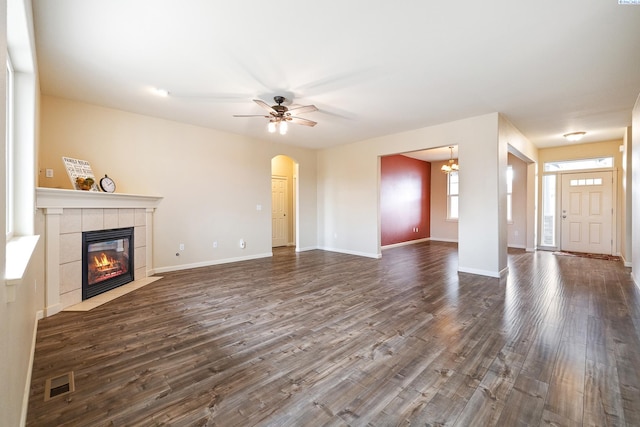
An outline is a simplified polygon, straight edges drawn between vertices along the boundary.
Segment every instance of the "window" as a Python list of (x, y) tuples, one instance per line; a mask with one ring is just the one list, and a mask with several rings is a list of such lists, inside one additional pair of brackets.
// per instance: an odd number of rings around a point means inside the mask
[(451, 172), (447, 174), (447, 219), (453, 220), (457, 220), (458, 218), (459, 187), (458, 182), (458, 172)]
[(544, 172), (559, 172), (575, 170), (594, 169), (613, 168), (613, 157), (603, 157), (601, 158), (585, 159), (561, 161), (548, 162), (544, 163)]
[(596, 178), (594, 179), (571, 179), (570, 182), (570, 186), (601, 186), (603, 183), (602, 178)]
[(541, 242), (543, 246), (556, 246), (556, 235), (555, 237), (556, 229), (556, 175), (554, 174), (544, 175), (542, 181), (542, 235)]
[(507, 176), (507, 219), (508, 223), (513, 223), (513, 211), (512, 198), (513, 176), (513, 167), (508, 164), (506, 178)]
[(10, 59), (7, 53), (6, 76), (6, 135), (5, 168), (6, 174), (5, 178), (6, 188), (6, 221), (5, 228), (7, 240), (12, 238), (14, 230), (14, 137), (13, 126), (14, 122), (13, 118), (14, 104), (14, 70)]

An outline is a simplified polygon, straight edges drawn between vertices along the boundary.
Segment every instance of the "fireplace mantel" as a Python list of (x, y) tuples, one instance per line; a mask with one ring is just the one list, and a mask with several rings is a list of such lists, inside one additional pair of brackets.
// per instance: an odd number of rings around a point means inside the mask
[(81, 302), (81, 286), (75, 286), (81, 278), (81, 238), (82, 232), (95, 230), (134, 227), (136, 247), (134, 251), (136, 280), (149, 276), (154, 274), (152, 250), (153, 246), (153, 215), (161, 200), (162, 196), (153, 196), (117, 193), (108, 193), (38, 187), (36, 191), (36, 207), (44, 215), (45, 255), (45, 316), (50, 316), (70, 306)]
[(71, 190), (40, 187), (36, 189), (36, 208), (153, 208), (157, 207), (162, 199), (162, 196), (155, 196), (139, 195), (119, 193), (108, 193), (89, 191)]

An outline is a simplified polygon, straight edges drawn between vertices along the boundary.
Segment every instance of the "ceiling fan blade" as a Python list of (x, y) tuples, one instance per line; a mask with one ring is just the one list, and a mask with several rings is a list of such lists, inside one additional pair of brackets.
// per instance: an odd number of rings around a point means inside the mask
[(293, 123), (312, 127), (316, 125), (318, 123), (313, 121), (306, 119), (298, 117), (290, 116), (291, 117), (287, 117), (287, 121), (289, 121)]
[(263, 108), (270, 112), (271, 113), (276, 113), (277, 115), (277, 111), (273, 109), (273, 108), (263, 101), (258, 99), (254, 99), (253, 101)]
[(233, 115), (233, 117), (259, 117), (270, 118), (273, 116), (267, 115)]
[(293, 113), (298, 114), (316, 111), (318, 111), (317, 107), (313, 105), (305, 105), (307, 106), (302, 106), (290, 108), (288, 110), (289, 113)]

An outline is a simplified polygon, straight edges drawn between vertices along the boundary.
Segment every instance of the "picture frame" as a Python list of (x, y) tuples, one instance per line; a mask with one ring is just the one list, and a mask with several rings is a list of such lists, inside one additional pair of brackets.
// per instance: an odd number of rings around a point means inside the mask
[(71, 158), (62, 156), (62, 159), (66, 170), (72, 185), (75, 190), (100, 192), (96, 180), (89, 162), (85, 160)]

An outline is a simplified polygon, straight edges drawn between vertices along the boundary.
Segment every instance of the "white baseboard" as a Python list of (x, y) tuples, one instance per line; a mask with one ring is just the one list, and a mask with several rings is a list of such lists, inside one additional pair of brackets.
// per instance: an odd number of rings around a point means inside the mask
[(382, 257), (382, 254), (380, 253), (375, 254), (355, 251), (326, 247), (321, 247), (319, 249), (331, 252), (341, 253), (365, 257), (379, 259)]
[(33, 329), (31, 346), (25, 385), (23, 395), (21, 412), (20, 423), (20, 427), (24, 427), (26, 425), (27, 413), (28, 408), (33, 367), (35, 352), (36, 340), (39, 320), (43, 318), (44, 314), (42, 310), (38, 310), (35, 314), (35, 320)]
[(60, 312), (62, 309), (62, 305), (61, 303), (57, 303), (52, 305), (45, 308), (45, 313), (46, 317), (49, 317)]
[(316, 246), (312, 246), (310, 247), (304, 247), (300, 248), (296, 247), (296, 252), (302, 252), (314, 250), (320, 249)]
[(441, 238), (432, 236), (430, 239), (431, 241), (435, 241), (453, 243), (458, 243), (458, 239)]
[(236, 262), (270, 257), (274, 256), (272, 252), (267, 253), (259, 254), (249, 256), (241, 257), (228, 258), (216, 260), (213, 260), (196, 263), (171, 266), (156, 268), (152, 271), (159, 274), (167, 272), (184, 270), (203, 267)]
[(421, 238), (423, 239), (419, 239), (402, 242), (381, 246), (381, 250), (389, 249), (393, 248), (398, 247), (415, 244), (424, 242), (432, 240), (429, 238)]
[(462, 267), (458, 267), (458, 271), (463, 273), (467, 273), (484, 276), (498, 278), (504, 278), (508, 272), (508, 267), (500, 271), (492, 271), (477, 269)]

